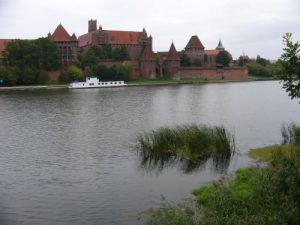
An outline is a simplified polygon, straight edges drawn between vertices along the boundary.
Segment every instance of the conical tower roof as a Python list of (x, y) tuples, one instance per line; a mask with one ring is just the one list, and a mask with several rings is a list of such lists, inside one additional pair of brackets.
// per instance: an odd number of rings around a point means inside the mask
[(59, 24), (51, 36), (50, 40), (51, 39), (53, 41), (59, 42), (66, 41), (70, 41), (71, 37), (65, 29), (61, 24)]
[(73, 35), (72, 35), (70, 40), (75, 41), (77, 41), (77, 38), (74, 32)]
[(194, 48), (204, 49), (204, 47), (197, 35), (193, 35), (190, 39), (188, 43), (185, 48), (185, 49), (189, 49)]
[(218, 50), (225, 50), (225, 49), (220, 39), (218, 45), (216, 48)]
[(167, 58), (167, 60), (180, 60), (180, 57), (173, 43), (172, 41), (172, 43), (169, 50)]
[(144, 60), (153, 60), (155, 59), (154, 56), (153, 52), (150, 46), (146, 46), (142, 54), (141, 59)]

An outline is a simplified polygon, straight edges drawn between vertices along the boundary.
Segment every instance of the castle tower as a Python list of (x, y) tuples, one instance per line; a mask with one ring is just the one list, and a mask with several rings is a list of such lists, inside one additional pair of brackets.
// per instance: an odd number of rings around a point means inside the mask
[(185, 48), (185, 52), (189, 57), (192, 60), (199, 59), (203, 60), (204, 51), (204, 47), (197, 35), (193, 35), (190, 39), (188, 43)]
[(92, 20), (92, 19), (88, 21), (88, 32), (92, 32), (97, 30), (97, 20)]
[(142, 55), (140, 61), (140, 72), (143, 78), (155, 78), (156, 74), (156, 63), (155, 59), (151, 46), (146, 46), (142, 53)]
[(167, 58), (165, 61), (164, 65), (164, 69), (165, 75), (169, 76), (174, 79), (180, 79), (180, 57), (173, 43), (172, 41), (172, 43), (169, 50)]
[(220, 39), (218, 45), (216, 48), (216, 50), (224, 51), (225, 49)]
[(62, 66), (66, 68), (67, 67), (74, 62), (77, 56), (78, 46), (78, 41), (76, 36), (73, 32), (73, 34), (71, 37), (69, 34), (61, 24), (59, 24), (55, 30), (52, 35), (51, 35), (50, 31), (48, 35), (49, 40), (55, 43), (58, 48), (59, 53), (61, 57), (62, 62)]

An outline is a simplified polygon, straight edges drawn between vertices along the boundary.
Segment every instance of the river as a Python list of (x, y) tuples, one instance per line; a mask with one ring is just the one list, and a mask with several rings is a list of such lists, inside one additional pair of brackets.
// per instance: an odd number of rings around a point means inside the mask
[[(193, 189), (232, 172), (236, 169), (255, 164), (247, 156), (248, 149), (279, 143), (281, 139), (280, 129), (282, 124), (293, 122), (300, 124), (300, 106), (297, 100), (291, 100), (277, 81), (264, 81), (260, 82), (240, 82), (216, 84), (157, 86), (73, 90), (65, 89), (14, 91), (0, 91), (0, 225), (54, 225), (92, 225), (100, 224), (109, 225), (125, 225), (138, 224), (136, 220), (137, 212), (153, 207), (159, 207), (164, 201), (175, 203), (189, 197)], [(163, 126), (194, 124), (223, 125), (235, 136), (238, 154), (232, 159), (228, 167), (218, 171), (208, 162), (201, 167), (190, 172), (182, 171), (179, 167), (169, 166), (159, 169), (147, 169), (142, 166), (135, 147), (137, 134)]]

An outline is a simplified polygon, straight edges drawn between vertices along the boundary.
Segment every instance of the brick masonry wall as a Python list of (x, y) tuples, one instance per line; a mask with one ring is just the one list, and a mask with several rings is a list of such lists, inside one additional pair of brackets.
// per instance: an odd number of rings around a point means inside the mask
[(193, 77), (196, 78), (203, 77), (201, 78), (215, 79), (219, 78), (219, 79), (223, 77), (229, 79), (247, 79), (248, 77), (248, 71), (246, 67), (230, 67), (219, 69), (215, 68), (211, 68), (191, 67), (181, 67), (180, 72), (181, 78)]
[(48, 83), (58, 83), (59, 81), (59, 77), (61, 73), (60, 71), (49, 71), (48, 74), (48, 79), (49, 77)]

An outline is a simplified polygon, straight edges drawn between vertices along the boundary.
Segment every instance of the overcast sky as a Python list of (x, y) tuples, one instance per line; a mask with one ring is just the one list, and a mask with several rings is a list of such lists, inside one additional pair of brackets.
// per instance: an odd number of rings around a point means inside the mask
[(295, 40), (300, 40), (300, 0), (184, 0), (178, 1), (172, 0), (73, 0), (0, 0), (0, 38), (10, 38), (31, 39), (46, 36), (48, 32), (52, 33), (60, 22), (71, 35), (74, 31), (77, 36), (87, 32), (87, 24), (89, 19), (97, 19), (98, 25), (102, 25), (103, 29), (141, 31), (144, 27), (147, 32), (153, 36), (153, 51), (167, 51), (173, 41), (178, 51), (183, 49), (192, 35), (197, 34), (206, 49), (214, 49), (220, 37), (225, 48), (236, 58), (244, 52), (251, 57), (260, 56), (271, 59), (277, 59), (283, 50), (282, 37), (285, 32), (292, 32)]

